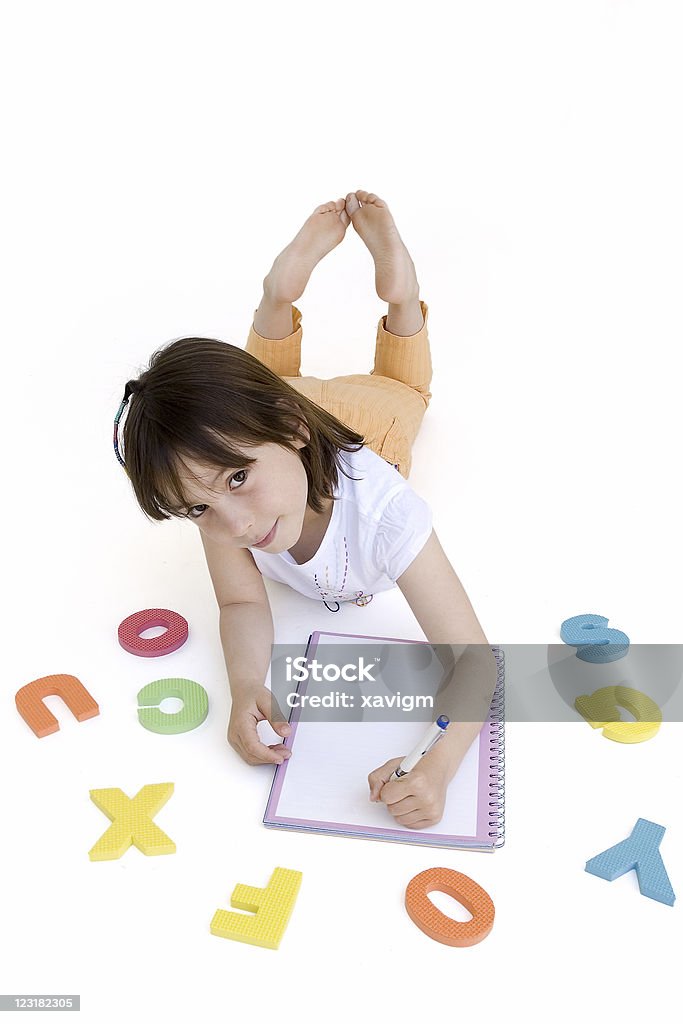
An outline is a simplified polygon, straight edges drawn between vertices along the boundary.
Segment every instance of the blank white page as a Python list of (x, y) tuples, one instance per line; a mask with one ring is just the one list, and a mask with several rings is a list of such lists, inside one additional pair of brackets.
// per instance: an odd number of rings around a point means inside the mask
[[(413, 722), (374, 723), (356, 722), (298, 722), (290, 760), (278, 770), (284, 777), (276, 808), (271, 813), (267, 821), (278, 824), (278, 819), (296, 819), (301, 827), (343, 826), (348, 830), (361, 825), (378, 831), (398, 829), (415, 836), (417, 831), (398, 824), (384, 805), (369, 801), (368, 774), (391, 758), (406, 755), (425, 733), (425, 724)], [(471, 746), (449, 787), (444, 814), (440, 822), (421, 831), (427, 833), (474, 838), (477, 832), (479, 736)]]

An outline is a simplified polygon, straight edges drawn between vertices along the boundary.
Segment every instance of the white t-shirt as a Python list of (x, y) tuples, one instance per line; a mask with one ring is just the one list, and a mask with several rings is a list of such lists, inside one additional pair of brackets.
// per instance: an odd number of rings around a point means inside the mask
[(392, 588), (423, 547), (432, 532), (432, 513), (426, 502), (417, 495), (403, 477), (366, 445), (357, 452), (341, 452), (342, 466), (354, 479), (349, 479), (340, 469), (331, 518), (317, 553), (307, 562), (299, 565), (287, 551), (274, 554), (250, 548), (256, 564), (264, 577), (285, 583), (305, 596), (322, 601), (335, 612), (337, 602), (353, 601), (360, 605), (368, 603), (375, 593)]

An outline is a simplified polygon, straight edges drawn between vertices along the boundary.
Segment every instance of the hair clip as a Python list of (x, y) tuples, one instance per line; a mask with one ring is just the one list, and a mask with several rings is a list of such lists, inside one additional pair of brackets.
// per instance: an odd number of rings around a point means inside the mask
[(131, 396), (136, 390), (135, 385), (138, 383), (135, 381), (128, 381), (125, 386), (123, 399), (120, 404), (114, 420), (113, 443), (114, 451), (118, 461), (125, 468), (125, 463), (120, 453), (118, 441), (118, 431), (120, 422), (126, 407), (128, 404)]

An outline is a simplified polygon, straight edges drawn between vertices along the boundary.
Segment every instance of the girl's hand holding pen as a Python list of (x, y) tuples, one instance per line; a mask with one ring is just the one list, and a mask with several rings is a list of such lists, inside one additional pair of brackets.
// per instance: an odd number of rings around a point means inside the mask
[(443, 739), (450, 723), (447, 715), (439, 715), (436, 721), (432, 723), (414, 749), (402, 758), (393, 759), (387, 762), (368, 776), (371, 801), (382, 801), (400, 824), (410, 828), (423, 828), (438, 823), (443, 815), (447, 789), (452, 773), (448, 774), (444, 759), (440, 758), (436, 749), (439, 741)]
[(399, 825), (416, 829), (425, 828), (440, 821), (443, 814), (449, 778), (442, 764), (431, 759), (429, 754), (420, 760), (418, 765), (402, 778), (392, 778), (397, 767), (401, 764), (402, 758), (393, 758), (368, 775), (371, 801), (384, 803)]
[(238, 691), (233, 696), (232, 707), (227, 736), (229, 743), (247, 763), (253, 765), (265, 763), (280, 764), (291, 756), (291, 751), (282, 743), (267, 745), (260, 740), (257, 729), (258, 722), (268, 721), (279, 736), (285, 738), (291, 733), (291, 728), (284, 718), (270, 690), (263, 685)]

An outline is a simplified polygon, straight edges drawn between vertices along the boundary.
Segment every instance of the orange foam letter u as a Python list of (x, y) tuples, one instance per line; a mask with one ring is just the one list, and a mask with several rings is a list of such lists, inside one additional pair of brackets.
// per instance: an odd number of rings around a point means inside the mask
[(39, 678), (22, 687), (16, 694), (15, 701), (19, 713), (37, 737), (41, 738), (59, 730), (59, 724), (56, 718), (43, 703), (43, 698), (50, 696), (60, 696), (76, 719), (81, 722), (99, 714), (99, 706), (77, 677), (65, 674), (57, 674)]

